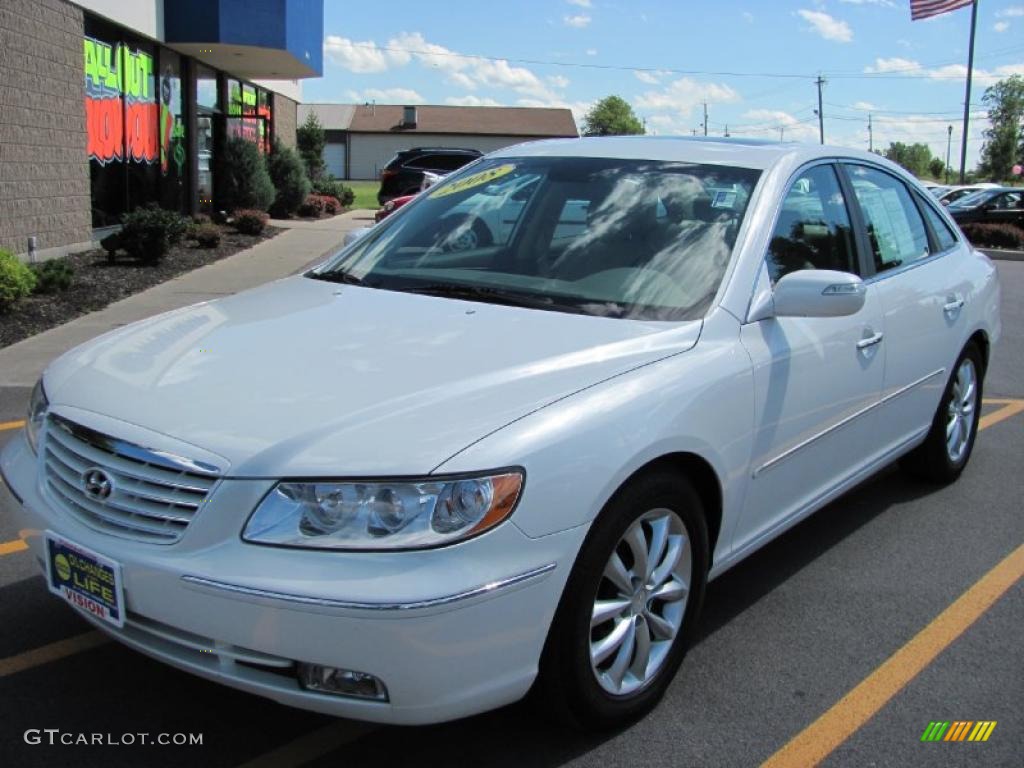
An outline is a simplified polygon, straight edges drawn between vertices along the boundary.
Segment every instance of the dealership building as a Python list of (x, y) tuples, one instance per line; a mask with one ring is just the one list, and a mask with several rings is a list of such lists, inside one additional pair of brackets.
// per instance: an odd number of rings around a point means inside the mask
[(294, 146), (301, 79), (322, 75), (323, 0), (2, 0), (0, 7), (0, 246), (23, 255), (33, 246), (42, 257), (89, 247), (97, 234), (116, 223), (123, 212), (151, 202), (186, 214), (214, 210), (218, 199), (217, 157), (228, 137), (243, 137), (267, 152), (274, 137)]

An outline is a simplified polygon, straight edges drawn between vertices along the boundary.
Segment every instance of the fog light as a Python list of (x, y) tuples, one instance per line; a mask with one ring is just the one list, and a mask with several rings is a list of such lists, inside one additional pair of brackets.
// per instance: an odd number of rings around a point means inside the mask
[(384, 701), (388, 701), (387, 689), (381, 680), (372, 675), (356, 671), (313, 664), (299, 663), (298, 668), (298, 675), (300, 683), (304, 689), (323, 693)]

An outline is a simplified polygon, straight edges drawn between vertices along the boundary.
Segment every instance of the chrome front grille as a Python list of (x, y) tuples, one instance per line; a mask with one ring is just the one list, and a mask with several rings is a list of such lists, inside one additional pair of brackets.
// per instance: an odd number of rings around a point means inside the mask
[(49, 415), (43, 448), (44, 483), (51, 496), (66, 511), (92, 527), (111, 533), (150, 542), (168, 544), (178, 541), (221, 475), (217, 467), (171, 454), (149, 449), (108, 436), (55, 415)]

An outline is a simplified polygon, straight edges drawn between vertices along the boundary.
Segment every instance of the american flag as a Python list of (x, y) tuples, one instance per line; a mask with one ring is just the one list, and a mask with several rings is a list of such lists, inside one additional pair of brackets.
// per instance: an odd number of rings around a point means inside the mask
[(910, 0), (911, 12), (912, 20), (918, 20), (928, 18), (971, 5), (975, 0)]

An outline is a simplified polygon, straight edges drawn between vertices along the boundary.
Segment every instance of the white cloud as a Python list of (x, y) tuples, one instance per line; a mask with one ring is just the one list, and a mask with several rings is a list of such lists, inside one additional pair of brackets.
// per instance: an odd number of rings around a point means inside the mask
[(484, 98), (471, 94), (455, 97), (449, 97), (444, 100), (446, 104), (454, 106), (488, 106), (492, 107), (505, 106), (500, 102), (490, 98)]
[(357, 103), (373, 102), (403, 104), (420, 104), (425, 103), (425, 99), (415, 90), (397, 87), (384, 89), (370, 88), (359, 91), (351, 90), (347, 93), (351, 101)]
[(569, 4), (584, 8), (591, 8), (592, 4), (591, 0), (566, 0)]
[(562, 17), (564, 24), (570, 27), (577, 28), (584, 28), (590, 24), (592, 20), (590, 16), (586, 14), (579, 14), (575, 15)]
[(852, 105), (855, 109), (862, 110), (872, 110), (877, 109), (876, 105), (870, 102), (864, 101), (857, 101)]
[(1010, 26), (1009, 22), (1003, 21), (996, 21), (993, 26), (994, 31), (998, 33), (1002, 33), (1006, 31)]
[(372, 41), (357, 42), (340, 36), (328, 35), (324, 42), (324, 53), (330, 61), (352, 72), (359, 73), (373, 73), (386, 71), (393, 66), (401, 66), (407, 64), (410, 58), (406, 52), (385, 50)]
[(763, 136), (767, 138), (777, 139), (781, 137), (784, 141), (816, 141), (820, 138), (817, 123), (802, 122), (790, 113), (781, 110), (761, 109), (755, 109), (743, 113), (742, 118), (746, 122), (742, 124), (737, 124), (733, 130), (736, 135), (742, 135)]
[(586, 55), (591, 57), (599, 55), (598, 54), (598, 50), (594, 48), (588, 48), (585, 52)]
[[(864, 68), (864, 72), (880, 74), (893, 73), (946, 82), (966, 79), (967, 67), (961, 64), (953, 64), (929, 69), (924, 67), (918, 61), (897, 57), (891, 58), (877, 58), (874, 64)], [(1002, 65), (992, 70), (974, 68), (972, 81), (981, 87), (987, 87), (1006, 77), (1016, 74), (1024, 74), (1024, 62)]]
[(546, 76), (546, 81), (553, 87), (563, 89), (570, 85), (570, 79), (561, 75)]
[(819, 34), (823, 39), (846, 43), (852, 42), (853, 32), (847, 22), (835, 18), (825, 12), (805, 9), (800, 9), (796, 13), (810, 24), (809, 29)]
[(635, 102), (638, 107), (660, 113), (674, 113), (681, 118), (688, 118), (693, 110), (704, 101), (711, 103), (725, 103), (739, 100), (739, 94), (728, 85), (716, 83), (703, 83), (684, 77), (673, 81), (658, 91), (647, 91), (636, 97)]
[(888, 7), (897, 7), (895, 2), (891, 0), (840, 0), (841, 3), (856, 5), (874, 5)]
[(660, 79), (651, 72), (642, 70), (635, 70), (633, 73), (636, 78), (642, 82), (649, 84), (656, 85), (660, 83)]
[(551, 100), (531, 98), (521, 98), (516, 101), (516, 106), (538, 108), (564, 108), (569, 109), (572, 113), (577, 126), (581, 125), (584, 117), (593, 105), (593, 102), (577, 101), (569, 101), (556, 98)]
[(751, 12), (745, 11), (741, 14), (744, 21), (748, 23), (753, 23), (755, 19), (754, 15)]
[(1024, 17), (1024, 6), (1012, 6), (1001, 10), (996, 13), (996, 18), (1020, 18)]

